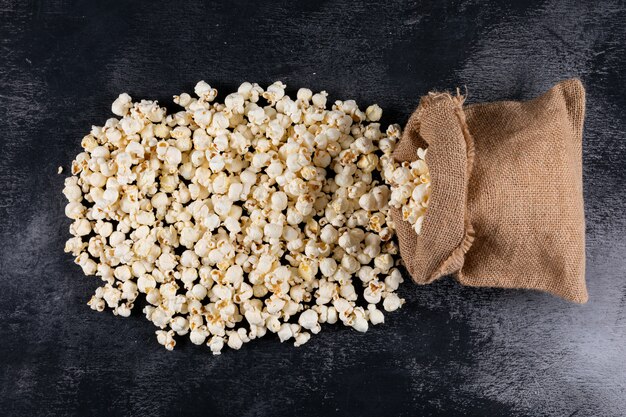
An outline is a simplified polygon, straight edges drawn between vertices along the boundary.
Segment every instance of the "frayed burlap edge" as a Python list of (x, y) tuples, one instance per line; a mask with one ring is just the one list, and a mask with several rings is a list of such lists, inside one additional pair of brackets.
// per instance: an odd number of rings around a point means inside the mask
[[(465, 235), (461, 243), (452, 252), (448, 259), (445, 260), (434, 274), (435, 279), (445, 275), (460, 271), (463, 266), (465, 256), (473, 244), (475, 234), (466, 207), (464, 209)], [(455, 107), (455, 112), (464, 137), (466, 146), (467, 170), (467, 181), (465, 186), (466, 198), (468, 194), (469, 181), (471, 181), (471, 175), (475, 157), (476, 157), (473, 137), (472, 136), (467, 125), (463, 105), (467, 95), (461, 95), (457, 87), (457, 93), (455, 97), (447, 93), (442, 93), (451, 99)]]
[[(458, 123), (458, 144), (464, 146), (458, 152), (463, 152), (465, 161), (465, 179), (461, 186), (464, 194), (463, 198), (455, 202), (459, 204), (459, 211), (463, 224), (456, 242), (452, 239), (448, 244), (438, 248), (442, 259), (430, 266), (416, 258), (410, 247), (402, 247), (403, 239), (400, 238), (401, 253), (413, 281), (419, 284), (428, 284), (443, 276), (455, 274), (462, 268), (466, 254), (471, 247), (474, 239), (474, 232), (466, 209), (469, 180), (475, 157), (474, 141), (467, 125), (463, 107), (466, 98), (457, 88), (456, 95), (448, 92), (432, 92), (422, 98), (417, 108), (407, 123), (403, 137), (393, 156), (399, 162), (415, 160), (417, 147), (426, 147), (431, 148), (431, 143), (421, 135), (422, 126), (421, 121), (424, 117), (424, 113), (429, 111), (431, 107), (442, 105), (450, 110), (452, 124), (455, 116)], [(397, 226), (399, 236), (403, 230), (409, 230), (412, 236), (410, 240), (421, 241), (422, 237), (415, 234), (407, 223), (402, 219), (401, 210), (392, 208), (392, 216)], [(435, 194), (432, 194), (427, 221), (435, 217), (442, 218), (434, 210)], [(435, 167), (429, 165), (433, 181), (433, 186), (437, 186), (436, 182)], [(429, 157), (433, 157), (432, 148), (426, 158), (428, 163)], [(422, 235), (426, 234), (427, 222), (422, 229)], [(421, 253), (432, 248), (421, 247)], [(438, 210), (448, 210), (448, 207), (438, 207)], [(438, 219), (439, 227), (446, 227)], [(447, 176), (447, 172), (441, 172), (441, 177)]]

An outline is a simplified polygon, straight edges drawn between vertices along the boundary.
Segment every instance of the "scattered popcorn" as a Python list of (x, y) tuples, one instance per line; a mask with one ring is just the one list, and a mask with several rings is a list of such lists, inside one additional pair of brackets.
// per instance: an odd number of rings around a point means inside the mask
[(61, 166), (59, 166), (57, 170), (57, 174), (62, 174), (63, 170), (63, 167)]
[(266, 89), (247, 81), (220, 103), (216, 101), (218, 91), (202, 80), (194, 89), (197, 98), (184, 92), (173, 99), (183, 110), (170, 114), (155, 101), (133, 102), (129, 94), (121, 94), (110, 107), (116, 116), (93, 128), (81, 143), (84, 151), (77, 155), (71, 166), (72, 176), (65, 180), (66, 216), (73, 219), (65, 251), (71, 253), (86, 275), (99, 275), (103, 282), (87, 304), (97, 312), (109, 308), (117, 315), (128, 317), (140, 294), (148, 302), (142, 313), (157, 327), (157, 341), (170, 351), (175, 346), (177, 337), (187, 335), (193, 344), (206, 344), (215, 355), (226, 346), (236, 350), (250, 341), (270, 333), (299, 347), (320, 331), (322, 324), (340, 322), (361, 332), (384, 321), (383, 311), (398, 310), (404, 301), (395, 292), (402, 281), (390, 207), (402, 208), (404, 217), (418, 232), (428, 203), (430, 180), (424, 159), (426, 150), (419, 150), (416, 162), (396, 164), (391, 155), (401, 132), (397, 124), (380, 131), (381, 108), (374, 104), (362, 112), (353, 100), (337, 101), (327, 110), (327, 93), (299, 89), (295, 101), (285, 93), (285, 84), (276, 81)]

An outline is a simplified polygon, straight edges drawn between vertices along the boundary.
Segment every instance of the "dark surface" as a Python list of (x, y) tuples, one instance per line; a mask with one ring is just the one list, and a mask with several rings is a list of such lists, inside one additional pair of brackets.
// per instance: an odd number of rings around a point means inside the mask
[[(0, 416), (107, 416), (173, 416), (390, 415), (626, 416), (626, 134), (626, 6), (623, 2), (507, 1), (402, 2), (273, 2), (235, 1), (203, 6), (198, 2), (143, 2), (1, 1), (0, 11)], [(470, 101), (531, 98), (570, 75), (582, 77), (588, 94), (584, 155), (589, 303), (581, 306), (535, 292), (463, 288), (448, 278), (424, 288), (405, 282), (400, 292), (408, 300), (403, 309), (366, 334), (331, 325), (299, 350), (270, 337), (214, 358), (206, 348), (180, 342), (175, 352), (166, 352), (155, 340), (154, 327), (138, 314), (127, 320), (91, 311), (85, 304), (99, 280), (84, 275), (63, 250), (69, 224), (63, 213), (62, 176), (55, 173), (60, 164), (67, 170), (91, 124), (102, 124), (110, 115), (110, 103), (121, 92), (170, 104), (172, 94), (189, 91), (200, 78), (228, 93), (244, 80), (267, 84), (280, 78), (292, 91), (301, 86), (330, 91), (331, 98), (354, 98), (363, 106), (376, 102), (385, 109), (386, 121), (403, 123), (426, 91), (467, 85)]]

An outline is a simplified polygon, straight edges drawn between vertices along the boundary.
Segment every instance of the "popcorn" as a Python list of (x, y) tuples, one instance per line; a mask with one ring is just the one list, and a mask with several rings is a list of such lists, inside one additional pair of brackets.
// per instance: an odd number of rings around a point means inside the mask
[(111, 109), (114, 114), (118, 116), (125, 116), (132, 106), (132, 99), (127, 93), (121, 93), (118, 97), (113, 103)]
[(366, 117), (368, 121), (376, 122), (377, 121), (382, 117), (382, 109), (377, 105), (375, 104), (368, 107), (365, 112)]
[(388, 203), (392, 207), (401, 209), (403, 220), (411, 224), (416, 234), (420, 233), (424, 218), (428, 205), (430, 194), (430, 175), (425, 161), (426, 153), (426, 149), (418, 148), (416, 153), (417, 159), (411, 163), (405, 162), (399, 165), (391, 158), (385, 158), (383, 161), (383, 168), (382, 173), (384, 178), (391, 186), (391, 192)]
[(404, 217), (418, 232), (428, 205), (430, 179), (423, 149), (415, 162), (398, 164), (390, 157), (401, 130), (396, 124), (381, 133), (379, 122), (383, 111), (375, 104), (362, 111), (353, 100), (337, 101), (327, 110), (327, 93), (298, 89), (295, 101), (285, 93), (286, 85), (277, 81), (264, 90), (258, 84), (244, 83), (222, 103), (215, 102), (218, 91), (202, 80), (193, 88), (197, 99), (184, 92), (173, 99), (183, 110), (170, 115), (154, 101), (133, 102), (129, 94), (121, 94), (111, 106), (118, 119), (109, 119), (103, 127), (95, 126), (81, 142), (84, 151), (77, 156), (62, 190), (68, 201), (65, 212), (73, 221), (65, 248), (87, 275), (99, 274), (104, 282), (87, 304), (94, 310), (112, 309), (113, 313), (127, 318), (140, 294), (148, 301), (143, 314), (157, 327), (156, 340), (168, 350), (175, 348), (177, 336), (188, 336), (194, 345), (206, 344), (215, 355), (226, 346), (236, 350), (252, 340), (272, 333), (299, 346), (321, 331), (322, 324), (339, 322), (361, 332), (385, 320), (381, 308), (389, 312), (400, 308), (403, 302), (395, 293), (403, 277), (395, 266), (398, 252), (389, 208), (401, 208)]
[(383, 303), (383, 308), (388, 312), (392, 312), (400, 308), (404, 301), (397, 296), (397, 294), (393, 293), (387, 293), (385, 296)]
[(368, 307), (368, 311), (369, 321), (374, 325), (384, 323), (384, 315), (379, 309), (378, 310), (374, 304), (369, 304)]

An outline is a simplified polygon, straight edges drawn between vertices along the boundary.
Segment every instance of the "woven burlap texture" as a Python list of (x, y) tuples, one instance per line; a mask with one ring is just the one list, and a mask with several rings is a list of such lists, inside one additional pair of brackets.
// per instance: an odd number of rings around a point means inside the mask
[(585, 230), (582, 185), (582, 135), (585, 107), (585, 92), (580, 80), (570, 79), (560, 83), (538, 98), (524, 102), (507, 101), (464, 106), (464, 96), (433, 92), (422, 98), (418, 107), (409, 120), (393, 156), (399, 161), (413, 161), (418, 147), (428, 148), (426, 159), (431, 175), (431, 197), (420, 235), (416, 235), (410, 225), (403, 221), (400, 210), (392, 210), (403, 260), (414, 281), (419, 284), (427, 284), (445, 275), (454, 275), (460, 283), (471, 286), (532, 289), (546, 291), (571, 301), (585, 303), (588, 298), (585, 282)]

